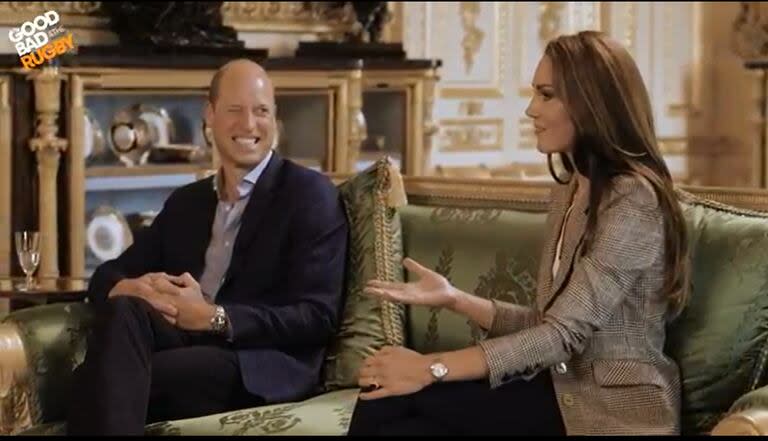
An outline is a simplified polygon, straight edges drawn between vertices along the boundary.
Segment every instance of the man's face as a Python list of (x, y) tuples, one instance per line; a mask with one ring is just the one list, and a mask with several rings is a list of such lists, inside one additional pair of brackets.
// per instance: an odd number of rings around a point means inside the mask
[(249, 66), (232, 66), (221, 78), (216, 103), (208, 103), (206, 110), (206, 123), (212, 128), (214, 140), (223, 165), (227, 164), (241, 169), (251, 169), (262, 161), (272, 147), (276, 134), (276, 123), (274, 93), (271, 83), (264, 73), (260, 73)]

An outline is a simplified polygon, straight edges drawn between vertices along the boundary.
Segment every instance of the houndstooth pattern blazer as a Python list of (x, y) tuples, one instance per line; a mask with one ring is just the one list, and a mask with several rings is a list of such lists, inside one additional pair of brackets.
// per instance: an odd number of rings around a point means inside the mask
[(574, 193), (574, 184), (554, 188), (547, 223), (548, 233), (539, 270), (536, 308), (531, 308), (494, 301), (495, 310), (494, 319), (485, 339), (480, 343), (489, 365), (491, 386), (495, 387), (511, 381), (529, 379), (543, 370), (550, 370), (562, 417), (569, 435), (614, 434), (680, 434), (681, 389), (678, 365), (663, 353), (668, 305), (661, 293), (664, 276), (664, 239), (662, 214), (652, 190), (638, 179), (623, 177), (614, 180), (614, 187), (601, 204), (593, 245), (585, 255), (581, 255), (587, 218), (587, 201), (575, 201), (568, 230), (563, 238), (560, 267), (556, 275), (552, 275), (552, 266), (561, 225)]

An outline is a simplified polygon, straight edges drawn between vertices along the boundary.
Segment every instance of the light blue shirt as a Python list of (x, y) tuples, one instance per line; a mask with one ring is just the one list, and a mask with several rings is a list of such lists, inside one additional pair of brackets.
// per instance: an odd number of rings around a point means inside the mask
[(234, 244), (240, 228), (242, 219), (247, 203), (255, 185), (270, 161), (273, 154), (271, 149), (265, 159), (249, 172), (237, 186), (238, 198), (235, 202), (225, 202), (222, 185), (223, 175), (220, 168), (213, 180), (213, 189), (219, 197), (212, 229), (211, 239), (205, 255), (205, 266), (199, 282), (203, 294), (210, 303), (214, 303), (220, 287), (225, 282), (225, 275), (230, 263)]

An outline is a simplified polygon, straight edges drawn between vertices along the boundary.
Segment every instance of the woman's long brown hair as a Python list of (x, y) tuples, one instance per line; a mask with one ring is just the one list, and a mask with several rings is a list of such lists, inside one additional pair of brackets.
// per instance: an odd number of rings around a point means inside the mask
[[(639, 70), (631, 56), (623, 47), (600, 32), (586, 31), (573, 35), (565, 35), (550, 41), (545, 50), (553, 65), (555, 86), (568, 111), (576, 129), (576, 138), (573, 150), (573, 165), (563, 154), (567, 169), (575, 169), (590, 180), (589, 207), (599, 207), (614, 178), (620, 175), (632, 175), (644, 177), (653, 187), (664, 215), (665, 245), (665, 275), (664, 292), (669, 298), (674, 313), (680, 313), (689, 297), (690, 266), (688, 255), (688, 243), (685, 220), (675, 194), (672, 177), (658, 149), (650, 100)], [(589, 249), (596, 227), (598, 210), (593, 209), (589, 211), (584, 250)]]

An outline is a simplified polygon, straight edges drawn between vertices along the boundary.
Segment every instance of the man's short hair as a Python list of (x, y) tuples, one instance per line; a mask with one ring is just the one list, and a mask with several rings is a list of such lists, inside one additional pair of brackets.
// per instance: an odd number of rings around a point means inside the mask
[(214, 106), (218, 98), (222, 79), (224, 75), (228, 69), (233, 63), (241, 61), (247, 62), (258, 65), (251, 60), (243, 58), (231, 61), (225, 64), (218, 69), (213, 76), (210, 83), (208, 94), (208, 101)]
[(223, 66), (217, 70), (212, 79), (209, 88), (208, 99), (211, 104), (215, 104), (218, 97), (221, 79), (223, 75), (225, 70), (225, 66)]

